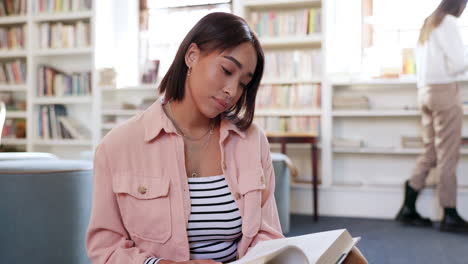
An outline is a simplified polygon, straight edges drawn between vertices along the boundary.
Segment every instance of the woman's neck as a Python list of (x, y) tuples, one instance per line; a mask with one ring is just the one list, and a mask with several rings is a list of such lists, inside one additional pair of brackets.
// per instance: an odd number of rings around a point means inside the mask
[(209, 129), (212, 124), (212, 120), (203, 115), (198, 109), (193, 101), (186, 97), (181, 101), (172, 101), (167, 104), (169, 108), (170, 113), (172, 113), (172, 117), (177, 124), (176, 125), (185, 133), (192, 137), (196, 137), (204, 133)]

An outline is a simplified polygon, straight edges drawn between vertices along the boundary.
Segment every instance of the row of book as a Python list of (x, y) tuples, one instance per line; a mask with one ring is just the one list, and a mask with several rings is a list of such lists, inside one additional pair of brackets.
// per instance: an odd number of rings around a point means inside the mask
[(258, 93), (256, 102), (259, 109), (264, 108), (280, 108), (301, 109), (308, 108), (319, 109), (321, 105), (321, 86), (318, 84), (312, 84), (308, 85), (265, 85), (261, 86)]
[(308, 133), (313, 134), (318, 136), (320, 133), (320, 117), (255, 117), (255, 123), (262, 127), (265, 131), (270, 132), (298, 133)]
[(90, 46), (91, 42), (91, 27), (89, 22), (82, 21), (78, 21), (71, 24), (65, 24), (61, 22), (57, 23), (42, 23), (40, 26), (39, 42), (40, 48), (44, 49), (51, 48), (69, 48), (86, 47)]
[(67, 96), (74, 95), (72, 96), (81, 95), (90, 95), (92, 86), (91, 73), (90, 71), (82, 72), (67, 73), (46, 65), (41, 65), (38, 69), (38, 77), (37, 96)]
[(21, 15), (22, 15), (26, 14), (27, 2), (27, 0), (4, 0), (0, 1), (0, 16)]
[(296, 78), (301, 79), (320, 78), (322, 75), (322, 52), (319, 50), (282, 50), (284, 51), (265, 52), (265, 64), (264, 79), (277, 79), (279, 75), (283, 79), (291, 79)]
[(308, 9), (301, 9), (290, 11), (273, 11), (251, 12), (250, 17), (250, 21), (251, 27), (255, 30), (259, 37), (268, 37), (291, 36), (304, 36), (321, 32), (321, 16), (322, 18), (321, 9), (314, 8)]
[(25, 48), (26, 38), (25, 40), (26, 25), (22, 25), (24, 26), (2, 27), (0, 29), (0, 49), (4, 50), (13, 49), (23, 49)]
[(3, 84), (22, 84), (26, 83), (27, 74), (26, 73), (26, 64), (24, 61), (20, 60), (14, 60), (16, 61), (4, 62), (0, 62), (0, 83)]
[(72, 117), (67, 115), (67, 108), (63, 105), (58, 104), (56, 105), (41, 105), (40, 108), (38, 120), (39, 128), (39, 138), (44, 139), (74, 139), (85, 140), (91, 138), (91, 134), (88, 128), (76, 119)]
[(26, 137), (26, 120), (24, 119), (6, 119), (4, 123), (3, 129), (2, 132), (2, 139), (25, 139)]
[(77, 11), (81, 11), (90, 10), (92, 7), (92, 0), (34, 0), (32, 7), (33, 12), (37, 13), (64, 12)]

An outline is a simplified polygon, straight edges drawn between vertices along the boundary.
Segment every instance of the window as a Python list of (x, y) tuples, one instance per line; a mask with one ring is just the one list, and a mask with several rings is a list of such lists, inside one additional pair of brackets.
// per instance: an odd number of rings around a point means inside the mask
[[(431, 14), (439, 4), (441, 0), (394, 0), (390, 1), (386, 0), (362, 0), (363, 8), (362, 32), (363, 36), (362, 51), (362, 62), (363, 70), (371, 75), (380, 75), (383, 68), (401, 68), (402, 62), (402, 53), (404, 49), (412, 49), (416, 47), (420, 29), (423, 23), (425, 18)], [(468, 43), (468, 15), (465, 14), (460, 17), (459, 22), (461, 32), (465, 43)]]
[(148, 30), (141, 32), (140, 55), (140, 65), (146, 61), (159, 60), (159, 81), (164, 75), (170, 66), (180, 44), (187, 33), (202, 17), (211, 12), (231, 12), (232, 8), (230, 0), (214, 0), (210, 1), (206, 0), (166, 0), (162, 1), (148, 1)]

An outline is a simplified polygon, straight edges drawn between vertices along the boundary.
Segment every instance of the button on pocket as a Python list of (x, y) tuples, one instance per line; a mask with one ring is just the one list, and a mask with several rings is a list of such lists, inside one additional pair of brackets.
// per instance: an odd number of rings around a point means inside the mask
[(170, 178), (156, 178), (127, 174), (122, 174), (115, 177), (113, 183), (113, 188), (117, 196), (119, 206), (125, 227), (131, 235), (154, 242), (160, 243), (164, 243), (170, 238), (172, 230), (171, 222), (171, 206), (170, 199), (168, 195), (170, 186)]

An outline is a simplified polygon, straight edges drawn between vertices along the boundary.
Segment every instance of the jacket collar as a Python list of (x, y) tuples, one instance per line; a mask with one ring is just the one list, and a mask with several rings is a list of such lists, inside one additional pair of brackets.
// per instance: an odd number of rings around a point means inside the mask
[[(143, 124), (144, 130), (144, 139), (147, 143), (154, 139), (164, 130), (165, 133), (176, 133), (176, 130), (170, 119), (167, 117), (163, 109), (165, 102), (163, 97), (157, 100), (142, 114), (141, 120)], [(245, 132), (241, 130), (231, 122), (229, 120), (223, 119), (220, 126), (220, 133), (222, 142), (229, 134), (229, 131), (232, 131), (236, 134), (242, 138), (245, 138)]]

